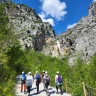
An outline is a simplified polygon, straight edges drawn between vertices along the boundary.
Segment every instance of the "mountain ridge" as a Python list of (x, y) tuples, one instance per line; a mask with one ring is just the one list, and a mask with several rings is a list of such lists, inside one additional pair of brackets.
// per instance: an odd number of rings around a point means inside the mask
[[(94, 55), (96, 51), (96, 41), (95, 43), (96, 39), (95, 40), (96, 32), (96, 2), (94, 2), (90, 5), (89, 9), (89, 13), (88, 16), (81, 17), (83, 18), (79, 21), (77, 23), (74, 27), (69, 29), (65, 32), (56, 37), (54, 41), (55, 43), (52, 47), (51, 45), (50, 48), (49, 55), (50, 53), (57, 57), (61, 55), (61, 59), (62, 58), (67, 55), (70, 54), (71, 54), (70, 57), (69, 62), (70, 60), (70, 63), (74, 61), (77, 55), (75, 54), (80, 54), (80, 55), (82, 59), (83, 60), (87, 60), (87, 62), (90, 58), (90, 57)], [(56, 43), (58, 40), (59, 42), (59, 46), (58, 48), (58, 43)], [(47, 50), (46, 48), (43, 50)], [(48, 50), (47, 53), (48, 55)], [(58, 50), (59, 48), (59, 52)]]
[[(82, 60), (87, 60), (87, 62), (90, 58), (90, 57), (94, 55), (96, 51), (96, 38), (95, 40), (96, 32), (96, 2), (94, 2), (90, 5), (89, 9), (89, 13), (87, 16), (81, 17), (83, 18), (79, 21), (77, 23), (74, 27), (69, 29), (65, 32), (57, 36), (55, 35), (55, 31), (53, 30), (51, 25), (47, 22), (42, 22), (41, 18), (38, 16), (34, 10), (24, 5), (15, 5), (13, 6), (15, 11), (13, 11), (11, 12), (10, 17), (10, 21), (14, 27), (15, 28), (13, 28), (16, 33), (18, 38), (20, 41), (23, 48), (32, 49), (36, 51), (38, 51), (46, 55), (51, 55), (52, 57), (63, 58), (69, 55), (69, 62), (72, 63), (75, 59), (78, 53), (79, 54), (80, 54)], [(10, 14), (10, 9), (13, 9), (9, 7), (8, 9), (7, 7), (7, 12), (9, 12)]]
[(15, 4), (12, 6), (7, 6), (7, 8), (6, 9), (9, 15), (9, 20), (11, 25), (13, 25), (13, 29), (23, 48), (34, 49), (36, 51), (41, 51), (43, 47), (46, 43), (46, 40), (52, 38), (56, 37), (55, 36), (55, 33), (53, 29), (52, 28), (51, 24), (50, 24), (47, 22), (42, 22), (41, 18), (37, 15), (35, 10), (22, 4), (15, 5)]

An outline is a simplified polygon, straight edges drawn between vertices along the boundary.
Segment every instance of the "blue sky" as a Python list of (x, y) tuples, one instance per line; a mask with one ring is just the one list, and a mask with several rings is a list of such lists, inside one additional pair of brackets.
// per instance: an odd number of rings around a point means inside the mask
[(50, 23), (53, 27), (53, 28), (55, 31), (56, 35), (57, 35), (74, 26), (75, 26), (78, 21), (83, 17), (88, 15), (88, 9), (90, 5), (93, 1), (96, 1), (96, 0), (13, 0), (15, 3), (20, 4), (21, 4), (21, 3), (26, 5), (36, 10), (36, 12), (41, 18), (43, 22), (47, 22), (46, 21)]

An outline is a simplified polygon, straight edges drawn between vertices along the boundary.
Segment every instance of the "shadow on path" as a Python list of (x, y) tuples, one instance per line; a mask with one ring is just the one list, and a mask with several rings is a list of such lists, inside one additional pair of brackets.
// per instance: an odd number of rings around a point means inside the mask
[(34, 94), (30, 94), (30, 96), (37, 95), (37, 93), (32, 93)]
[(48, 88), (48, 90), (52, 90), (54, 88)]
[(37, 88), (31, 88), (30, 92), (31, 91), (32, 91), (36, 89)]
[(55, 91), (50, 91), (50, 95), (55, 93)]
[(45, 92), (45, 90), (44, 90), (42, 90), (38, 93)]

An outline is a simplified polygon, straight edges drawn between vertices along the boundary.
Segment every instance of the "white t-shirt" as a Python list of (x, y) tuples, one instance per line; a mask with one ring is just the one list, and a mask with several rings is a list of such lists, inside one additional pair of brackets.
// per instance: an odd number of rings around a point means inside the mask
[(58, 75), (56, 75), (55, 78), (55, 83), (57, 83), (58, 79)]

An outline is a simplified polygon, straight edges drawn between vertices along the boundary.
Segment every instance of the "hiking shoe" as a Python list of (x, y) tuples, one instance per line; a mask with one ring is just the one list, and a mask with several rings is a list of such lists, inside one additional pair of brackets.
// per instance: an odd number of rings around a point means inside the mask
[(63, 95), (63, 93), (60, 93), (60, 95)]
[(49, 90), (45, 91), (48, 93), (49, 93)]
[(24, 94), (26, 94), (26, 91), (24, 89)]
[(56, 94), (59, 94), (59, 92), (56, 92)]

